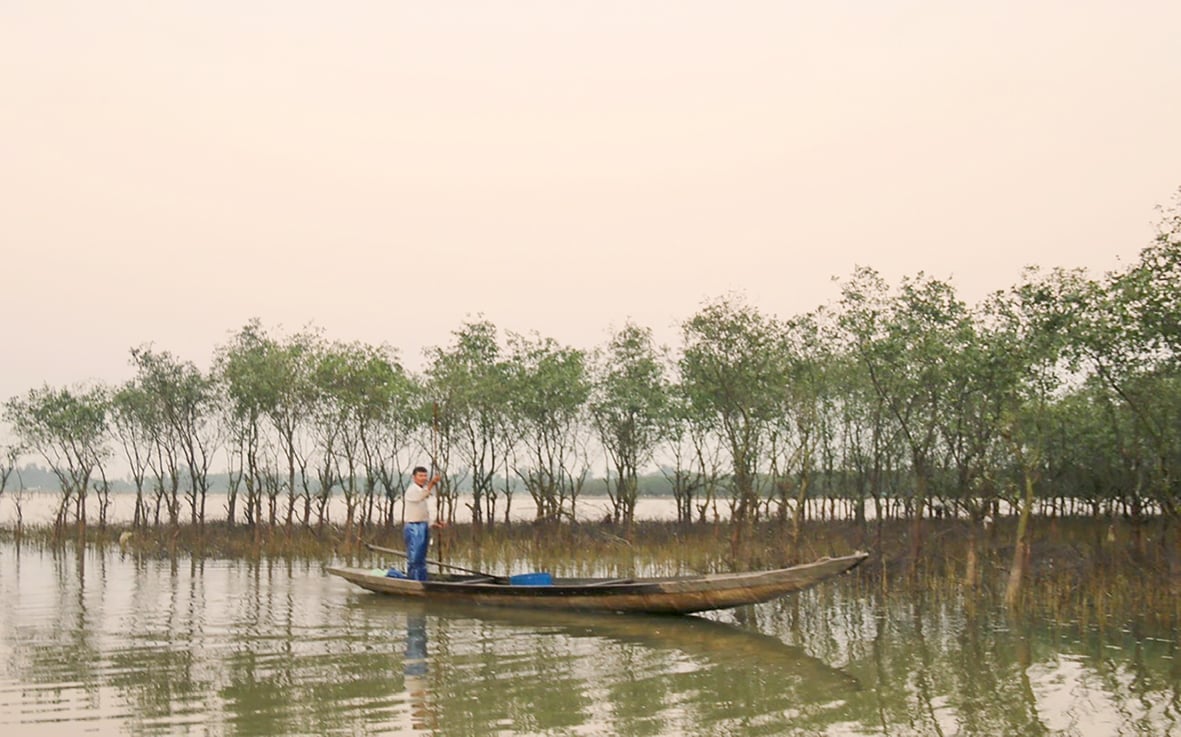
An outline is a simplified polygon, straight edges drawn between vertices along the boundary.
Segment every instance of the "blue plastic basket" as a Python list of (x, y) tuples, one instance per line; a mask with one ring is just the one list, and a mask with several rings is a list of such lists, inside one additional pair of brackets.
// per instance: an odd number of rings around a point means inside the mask
[(511, 585), (518, 586), (547, 586), (552, 585), (553, 579), (552, 574), (545, 572), (535, 572), (533, 573), (519, 574), (510, 576), (509, 580)]

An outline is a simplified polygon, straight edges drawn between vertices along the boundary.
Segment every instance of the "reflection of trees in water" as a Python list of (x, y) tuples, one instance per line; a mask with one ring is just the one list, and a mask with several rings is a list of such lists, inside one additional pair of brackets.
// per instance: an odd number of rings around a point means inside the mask
[[(762, 630), (798, 643), (867, 684), (866, 694), (846, 701), (840, 708), (844, 718), (872, 732), (969, 735), (1073, 733), (1088, 721), (1110, 725), (1111, 733), (1169, 734), (1181, 723), (1181, 682), (1170, 664), (1178, 646), (1174, 637), (1155, 639), (1117, 628), (1081, 630), (1069, 624), (1047, 623), (1010, 619), (1001, 608), (981, 607), (967, 595), (887, 598), (872, 594), (849, 598), (839, 587), (823, 587), (757, 609)], [(1134, 654), (1156, 646), (1155, 658), (1138, 658)]]
[[(831, 701), (857, 693), (857, 681), (775, 638), (736, 626), (694, 617), (655, 617), (480, 609), (475, 617), (472, 610), (408, 604), (393, 600), (364, 597), (357, 606), (406, 616), (409, 623), (424, 615), (431, 638), (430, 683), (440, 729), (461, 732), (459, 724), (482, 730), (501, 728), (526, 731), (567, 731), (587, 727), (618, 734), (713, 733), (723, 724), (735, 729), (782, 724), (782, 715), (824, 711)], [(442, 649), (433, 647), (436, 633), (447, 639)]]
[[(35, 702), (14, 711), (27, 721), (9, 715), (9, 724), (26, 724), (43, 719), (65, 725), (72, 719), (83, 720), (92, 727), (125, 719), (137, 725), (204, 723), (203, 715), (182, 706), (195, 693), (206, 691), (210, 685), (199, 678), (202, 667), (210, 667), (199, 652), (188, 646), (170, 646), (172, 641), (186, 642), (191, 634), (189, 612), (177, 603), (198, 578), (179, 576), (165, 577), (165, 587), (158, 578), (146, 587), (138, 561), (131, 561), (132, 567), (115, 564), (108, 556), (54, 551), (15, 554), (6, 574), (36, 582), (30, 602), (20, 595), (4, 597), (6, 603), (21, 606), (19, 636), (0, 627), (0, 638), (14, 653), (1, 664), (0, 672), (24, 684), (42, 684)], [(52, 607), (36, 601), (49, 580), (55, 588)], [(39, 615), (29, 619), (23, 607)], [(156, 624), (154, 629), (145, 624), (152, 619)]]
[(115, 553), (77, 556), (0, 545), (0, 677), (22, 686), (0, 694), (7, 723), (55, 722), (63, 731), (84, 723), (150, 735), (201, 723), (217, 733), (366, 733), (419, 727), (447, 735), (486, 732), (673, 734), (832, 732), (985, 735), (1083, 732), (1089, 724), (1109, 725), (1113, 733), (1181, 734), (1176, 635), (1113, 627), (1105, 629), (1011, 621), (999, 610), (960, 594), (933, 591), (914, 599), (884, 597), (840, 582), (756, 607), (698, 617), (655, 617), (413, 607), (389, 598), (341, 590), (310, 565), (285, 562), (250, 563), (140, 559)]

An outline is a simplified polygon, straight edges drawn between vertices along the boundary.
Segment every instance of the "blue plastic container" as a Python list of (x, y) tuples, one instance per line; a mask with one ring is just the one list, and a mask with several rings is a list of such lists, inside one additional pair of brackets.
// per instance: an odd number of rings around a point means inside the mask
[(552, 585), (553, 579), (552, 574), (545, 572), (536, 572), (532, 573), (512, 575), (509, 580), (511, 585), (520, 586), (547, 586)]

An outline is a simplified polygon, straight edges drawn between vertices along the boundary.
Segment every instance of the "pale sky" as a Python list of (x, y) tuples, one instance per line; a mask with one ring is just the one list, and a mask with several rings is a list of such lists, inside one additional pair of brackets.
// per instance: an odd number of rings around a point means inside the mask
[(952, 281), (969, 302), (1017, 282), (1024, 265), (1084, 267), (1100, 273), (1134, 260), (1181, 180), (1181, 1), (1065, 0), (756, 2), (752, 0), (317, 1), (305, 0), (167, 2), (0, 0), (0, 314), (3, 320), (0, 401), (39, 385), (128, 379), (128, 349), (147, 341), (206, 367), (216, 347), (254, 315), (283, 335), (313, 323), (330, 338), (394, 344), (410, 368), (419, 368), (424, 346), (445, 345), (464, 320), (482, 315), (505, 330), (540, 333), (579, 348), (600, 345), (629, 318), (677, 345), (677, 326), (709, 300), (735, 291), (767, 313), (789, 318), (831, 301), (857, 264), (875, 267), (892, 283), (917, 271)]

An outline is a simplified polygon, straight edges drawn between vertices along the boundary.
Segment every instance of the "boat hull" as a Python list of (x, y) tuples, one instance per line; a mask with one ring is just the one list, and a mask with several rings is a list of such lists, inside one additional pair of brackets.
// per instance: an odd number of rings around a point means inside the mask
[(868, 554), (859, 553), (781, 569), (741, 573), (726, 573), (674, 578), (624, 580), (555, 578), (552, 585), (530, 586), (513, 585), (476, 576), (440, 575), (423, 582), (379, 575), (365, 569), (330, 567), (327, 571), (369, 591), (408, 598), (478, 606), (521, 607), (583, 611), (638, 612), (670, 614), (684, 614), (760, 603), (809, 587), (850, 570), (865, 560)]

